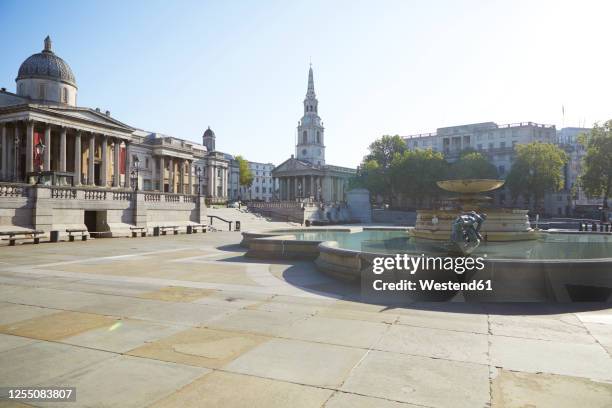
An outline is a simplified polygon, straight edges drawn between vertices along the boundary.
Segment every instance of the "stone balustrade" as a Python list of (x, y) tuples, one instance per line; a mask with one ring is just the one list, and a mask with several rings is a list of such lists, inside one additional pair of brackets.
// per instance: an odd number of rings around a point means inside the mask
[(0, 183), (0, 197), (27, 197), (29, 185), (25, 184), (11, 183)]
[(76, 189), (66, 188), (51, 188), (51, 198), (56, 199), (77, 199), (77, 191)]

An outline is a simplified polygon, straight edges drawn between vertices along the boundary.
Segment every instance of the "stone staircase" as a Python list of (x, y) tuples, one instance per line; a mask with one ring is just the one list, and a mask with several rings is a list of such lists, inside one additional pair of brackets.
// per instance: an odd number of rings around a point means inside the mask
[[(267, 218), (254, 213), (249, 212), (245, 209), (229, 208), (206, 208), (206, 215), (216, 216), (233, 222), (240, 221), (242, 231), (260, 231), (270, 229), (279, 229), (300, 227), (299, 223), (277, 221), (273, 221)], [(228, 227), (227, 224), (217, 219), (213, 219), (212, 223), (212, 227), (221, 231), (227, 231)]]

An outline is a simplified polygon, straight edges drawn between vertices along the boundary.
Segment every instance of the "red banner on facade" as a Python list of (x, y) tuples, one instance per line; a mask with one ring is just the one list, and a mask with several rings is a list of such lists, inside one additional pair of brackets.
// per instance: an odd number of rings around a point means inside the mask
[[(39, 155), (37, 150), (37, 146), (40, 142), (44, 141), (44, 133), (34, 132), (34, 137), (32, 149), (33, 149), (33, 154), (35, 170), (39, 170), (43, 163), (43, 157)], [(45, 148), (49, 148), (48, 146)]]

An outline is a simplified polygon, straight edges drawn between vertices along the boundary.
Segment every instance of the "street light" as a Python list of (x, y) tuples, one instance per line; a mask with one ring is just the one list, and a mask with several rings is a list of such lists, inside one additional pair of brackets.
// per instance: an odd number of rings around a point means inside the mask
[(139, 161), (138, 157), (135, 157), (134, 162), (134, 166), (131, 172), (132, 181), (132, 185), (134, 189), (134, 191), (138, 191), (139, 177)]
[(196, 173), (198, 181), (197, 192), (198, 196), (202, 195), (201, 194), (201, 168), (198, 166), (196, 166)]
[(42, 175), (41, 173), (43, 169), (43, 160), (44, 160), (43, 156), (46, 149), (46, 146), (41, 142), (43, 141), (39, 139), (39, 141), (35, 146), (38, 157), (38, 162), (39, 167), (37, 177), (37, 184), (42, 184)]

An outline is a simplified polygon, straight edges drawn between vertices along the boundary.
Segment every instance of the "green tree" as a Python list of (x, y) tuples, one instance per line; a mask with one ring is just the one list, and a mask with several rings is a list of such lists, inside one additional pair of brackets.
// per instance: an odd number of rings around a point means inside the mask
[(239, 182), (240, 186), (246, 187), (250, 192), (250, 188), (252, 185), (254, 177), (249, 166), (249, 162), (240, 155), (236, 155), (234, 159), (238, 162), (239, 172)]
[(583, 161), (583, 172), (579, 179), (582, 187), (587, 195), (592, 198), (602, 197), (604, 212), (608, 209), (608, 199), (612, 191), (612, 119), (600, 125), (596, 123), (591, 131), (586, 134), (580, 136), (580, 140), (586, 149), (586, 155)]
[(436, 152), (431, 149), (419, 149), (412, 151), (407, 150), (400, 154), (396, 154), (391, 164), (391, 179), (395, 190), (404, 194), (408, 197), (412, 197), (417, 205), (422, 206), (424, 201), (434, 199), (438, 197), (441, 191), (437, 186), (436, 182), (445, 178), (448, 170), (448, 165), (442, 153)]
[(358, 176), (353, 183), (354, 186), (361, 186), (369, 189), (371, 193), (381, 195), (386, 202), (391, 202), (394, 192), (393, 185), (391, 179), (391, 164), (395, 156), (403, 154), (407, 149), (406, 145), (403, 139), (399, 135), (394, 136), (384, 135), (369, 146), (369, 153), (364, 158), (362, 163), (359, 168)]
[(499, 176), (496, 167), (487, 160), (481, 153), (473, 151), (464, 151), (459, 159), (450, 165), (448, 179), (495, 179)]
[(563, 167), (568, 159), (566, 153), (555, 145), (546, 143), (534, 142), (534, 143), (518, 145), (515, 147), (516, 155), (514, 162), (506, 180), (506, 184), (515, 200), (519, 195), (533, 200), (533, 209), (538, 210), (545, 193), (558, 191), (562, 186), (563, 179), (562, 174)]

